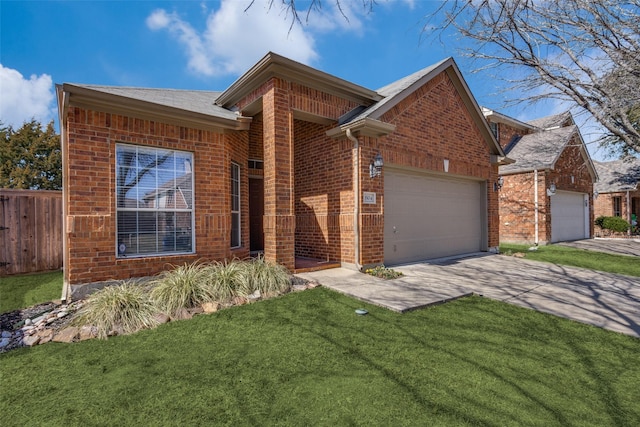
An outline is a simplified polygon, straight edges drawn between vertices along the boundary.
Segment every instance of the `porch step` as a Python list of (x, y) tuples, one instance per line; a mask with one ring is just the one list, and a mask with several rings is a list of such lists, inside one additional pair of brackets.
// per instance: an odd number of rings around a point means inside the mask
[(323, 270), (341, 267), (341, 263), (336, 261), (329, 261), (316, 259), (304, 258), (295, 258), (295, 267), (294, 274), (303, 273)]

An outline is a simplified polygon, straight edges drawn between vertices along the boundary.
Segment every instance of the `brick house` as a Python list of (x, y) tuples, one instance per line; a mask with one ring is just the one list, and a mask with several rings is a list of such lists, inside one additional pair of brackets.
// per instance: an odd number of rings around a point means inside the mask
[(618, 216), (624, 218), (631, 224), (636, 220), (636, 226), (640, 215), (640, 159), (634, 157), (630, 157), (624, 160), (619, 160), (607, 162), (594, 162), (597, 171), (600, 178), (598, 183), (595, 186), (596, 195), (595, 200), (595, 217), (604, 216)]
[(514, 163), (500, 166), (499, 171), (502, 185), (499, 192), (500, 242), (543, 244), (593, 237), (593, 186), (597, 179), (597, 173), (580, 133), (569, 112), (542, 118), (525, 123), (483, 107), (483, 112), (495, 136), (507, 155)]
[(498, 246), (498, 192), (494, 190), (499, 163), (507, 161), (454, 61), (449, 58), (375, 91), (368, 89), (270, 52), (223, 92), (152, 89), (70, 84), (57, 85), (63, 150), (65, 237), (64, 241), (66, 290), (72, 293), (92, 283), (155, 274), (169, 266), (202, 259), (244, 258), (257, 252), (295, 272), (305, 259), (357, 268), (384, 263), (391, 264), (482, 251), (495, 251)]

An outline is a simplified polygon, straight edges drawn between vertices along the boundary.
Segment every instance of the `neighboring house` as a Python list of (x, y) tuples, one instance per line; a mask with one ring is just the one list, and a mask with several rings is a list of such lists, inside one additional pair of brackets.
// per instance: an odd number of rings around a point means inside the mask
[(494, 134), (507, 155), (514, 163), (500, 166), (499, 171), (502, 183), (499, 200), (500, 224), (500, 242), (540, 244), (589, 238), (593, 237), (593, 185), (597, 180), (597, 174), (581, 135), (569, 112), (542, 118), (525, 123), (493, 111), (483, 108), (483, 113), (487, 119)]
[(606, 216), (618, 216), (624, 218), (631, 224), (635, 221), (637, 226), (638, 218), (640, 218), (640, 159), (634, 157), (630, 157), (624, 160), (619, 160), (607, 162), (594, 162), (600, 178), (599, 182), (595, 186), (596, 195), (595, 202), (595, 217)]
[[(384, 263), (388, 265), (466, 253), (498, 250), (498, 193), (494, 188), (500, 163), (507, 161), (453, 59), (446, 59), (376, 91), (370, 90), (270, 52), (223, 92), (209, 92), (67, 84), (57, 86), (64, 160), (65, 280), (70, 293), (89, 283), (155, 274), (168, 266), (206, 259), (243, 258), (257, 252), (295, 272), (297, 260), (310, 259), (333, 262), (357, 268)], [(176, 239), (166, 238), (172, 231)]]

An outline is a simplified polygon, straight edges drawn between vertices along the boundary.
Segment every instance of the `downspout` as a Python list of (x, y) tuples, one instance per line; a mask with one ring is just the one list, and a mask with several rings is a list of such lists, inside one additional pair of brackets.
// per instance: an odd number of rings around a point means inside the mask
[(346, 137), (354, 143), (353, 149), (355, 160), (355, 164), (353, 176), (354, 182), (354, 222), (353, 226), (354, 236), (354, 263), (357, 270), (360, 271), (362, 267), (360, 263), (360, 229), (359, 225), (360, 207), (360, 171), (359, 148), (359, 140), (353, 136), (350, 128), (346, 128)]
[[(69, 258), (67, 236), (68, 238), (68, 206), (67, 199), (68, 195), (67, 184), (68, 179), (67, 168), (67, 154), (68, 150), (67, 145), (67, 136), (66, 132), (67, 122), (67, 116), (69, 104), (69, 95), (61, 85), (57, 87), (58, 92), (59, 112), (59, 119), (62, 165), (62, 216), (63, 220), (62, 235), (63, 269), (63, 287), (61, 297), (61, 302), (69, 302), (71, 299), (71, 290), (68, 279)], [(62, 100), (60, 102), (60, 92), (62, 96)]]
[(534, 243), (537, 247), (539, 243), (539, 212), (538, 189), (538, 170), (534, 168)]

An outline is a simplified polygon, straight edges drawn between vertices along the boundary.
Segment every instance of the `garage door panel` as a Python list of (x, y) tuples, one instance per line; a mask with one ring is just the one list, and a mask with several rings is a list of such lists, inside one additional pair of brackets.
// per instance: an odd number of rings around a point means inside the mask
[(585, 199), (583, 193), (558, 191), (555, 195), (551, 196), (551, 232), (552, 236), (551, 241), (556, 242), (581, 239), (589, 237), (586, 231), (587, 228), (585, 210)]
[(396, 170), (387, 170), (385, 174), (385, 263), (394, 264), (480, 251), (483, 247), (483, 227), (485, 215), (484, 188), (479, 182), (438, 177)]

